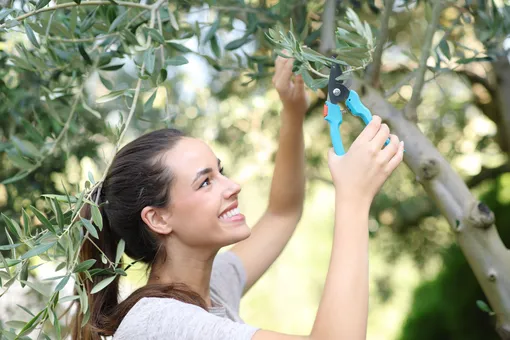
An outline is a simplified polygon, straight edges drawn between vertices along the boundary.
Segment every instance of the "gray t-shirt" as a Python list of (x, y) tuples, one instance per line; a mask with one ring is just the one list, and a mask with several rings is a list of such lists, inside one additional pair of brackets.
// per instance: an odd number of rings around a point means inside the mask
[(141, 339), (190, 340), (206, 339), (211, 340), (250, 340), (258, 328), (245, 324), (239, 316), (239, 309), (240, 301), (246, 280), (246, 275), (240, 259), (233, 252), (227, 251), (217, 255), (214, 261), (210, 286), (211, 298), (213, 306), (207, 311), (197, 306), (185, 303), (174, 299), (164, 298), (143, 298), (134, 305), (122, 321), (113, 337), (114, 340)]

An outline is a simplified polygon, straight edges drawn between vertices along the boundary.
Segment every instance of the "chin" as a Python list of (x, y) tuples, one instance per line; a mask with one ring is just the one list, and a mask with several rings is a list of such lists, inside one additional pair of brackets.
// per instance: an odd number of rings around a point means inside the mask
[(243, 225), (238, 225), (234, 228), (228, 229), (231, 229), (227, 231), (228, 235), (227, 238), (228, 238), (227, 242), (228, 243), (223, 246), (228, 246), (242, 241), (250, 237), (251, 233), (251, 229), (249, 227), (246, 223), (241, 224)]

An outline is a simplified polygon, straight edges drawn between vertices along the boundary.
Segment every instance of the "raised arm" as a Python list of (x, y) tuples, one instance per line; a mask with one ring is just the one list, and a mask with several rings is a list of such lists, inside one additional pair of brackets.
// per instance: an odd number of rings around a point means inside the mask
[(389, 135), (389, 128), (385, 125), (381, 125), (381, 117), (375, 117), (358, 137), (344, 156), (338, 157), (329, 149), (329, 165), (335, 188), (335, 224), (332, 253), (329, 268), (315, 321), (310, 335), (306, 336), (287, 335), (264, 330), (257, 331), (251, 340), (362, 340), (366, 338), (368, 310), (368, 214), (373, 198), (387, 178), (402, 161), (404, 146), (399, 142), (397, 137), (392, 135), (390, 144), (382, 149), (385, 142)]
[(271, 186), (269, 201), (266, 211), (261, 218), (253, 227), (251, 236), (233, 247), (232, 251), (239, 256), (244, 266), (247, 276), (245, 292), (263, 275), (281, 253), (292, 235), (301, 217), (303, 208), (305, 180), (304, 171), (304, 162), (303, 120), (308, 106), (303, 80), (301, 76), (297, 76), (291, 81), (293, 59), (278, 57), (275, 63), (275, 74), (273, 78), (273, 84), (278, 92), (283, 105), (279, 135), (279, 144), (276, 156), (275, 165)]

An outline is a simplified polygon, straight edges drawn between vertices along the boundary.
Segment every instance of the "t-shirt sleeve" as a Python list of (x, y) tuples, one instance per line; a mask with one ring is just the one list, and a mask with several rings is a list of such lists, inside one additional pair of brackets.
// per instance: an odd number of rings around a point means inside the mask
[(227, 304), (237, 312), (239, 312), (239, 308), (240, 302), (246, 282), (246, 273), (243, 265), (239, 257), (231, 251), (225, 251), (217, 255), (214, 261), (212, 270), (210, 286)]
[(155, 339), (176, 340), (223, 340), (227, 339), (238, 340), (250, 340), (258, 328), (242, 323), (237, 323), (226, 318), (221, 318), (210, 313), (197, 306), (183, 303), (172, 299), (158, 298), (144, 298), (137, 303), (124, 319), (114, 337), (114, 340), (142, 339), (157, 340)]

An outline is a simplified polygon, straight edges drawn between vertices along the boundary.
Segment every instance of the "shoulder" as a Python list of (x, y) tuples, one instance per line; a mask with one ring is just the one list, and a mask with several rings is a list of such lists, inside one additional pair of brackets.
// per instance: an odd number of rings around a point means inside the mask
[(243, 324), (240, 324), (227, 319), (216, 316), (197, 306), (185, 303), (174, 299), (164, 298), (143, 298), (135, 304), (123, 320), (120, 325), (115, 334), (114, 339), (118, 340), (137, 339), (159, 339), (164, 338), (168, 340), (176, 339), (183, 340), (189, 340), (202, 339), (204, 335), (209, 339), (213, 340), (230, 338), (235, 339), (250, 339), (256, 330), (256, 328)]

